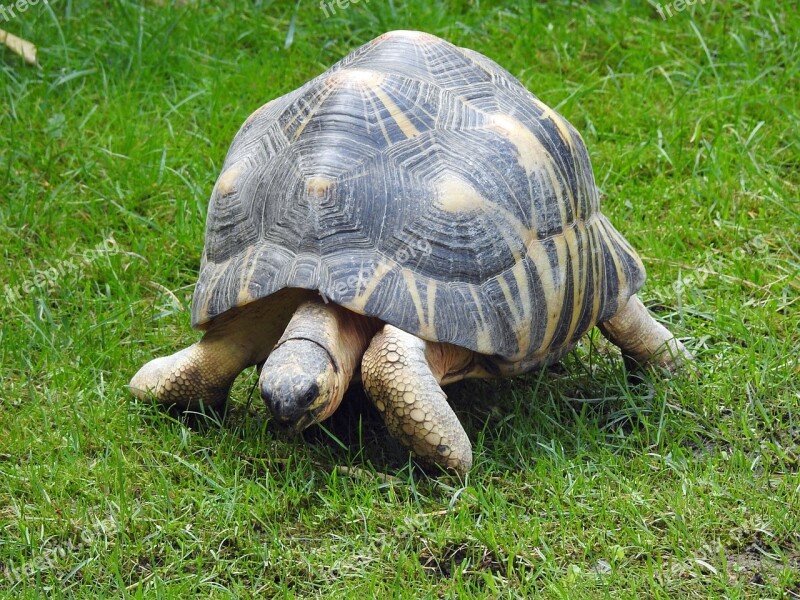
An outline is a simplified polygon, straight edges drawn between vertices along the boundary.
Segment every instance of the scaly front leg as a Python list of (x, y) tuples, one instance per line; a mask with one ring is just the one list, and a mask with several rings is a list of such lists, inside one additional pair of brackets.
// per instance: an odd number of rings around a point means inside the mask
[(308, 294), (297, 290), (286, 290), (278, 296), (260, 300), (230, 311), (214, 320), (200, 341), (170, 356), (154, 359), (143, 366), (130, 381), (129, 387), (133, 395), (140, 399), (153, 398), (162, 404), (195, 410), (203, 407), (218, 408), (225, 403), (235, 378), (247, 367), (264, 361), (269, 354), (285, 328), (295, 307)]
[(472, 447), (466, 433), (449, 404), (440, 384), (447, 375), (454, 372), (460, 373), (458, 377), (447, 377), (448, 381), (467, 377), (473, 361), (472, 351), (448, 344), (427, 342), (390, 325), (386, 326), (374, 337), (362, 359), (362, 380), (366, 391), (383, 416), (390, 433), (411, 451), (421, 462), (465, 473), (472, 467)]

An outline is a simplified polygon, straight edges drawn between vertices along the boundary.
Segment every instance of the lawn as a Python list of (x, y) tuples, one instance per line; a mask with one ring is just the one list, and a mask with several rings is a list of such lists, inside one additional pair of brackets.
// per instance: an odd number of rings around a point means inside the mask
[[(800, 598), (800, 116), (800, 19), (796, 2), (700, 0), (694, 3), (374, 0), (322, 8), (315, 0), (211, 3), (52, 0), (29, 4), (0, 27), (38, 45), (40, 69), (5, 50), (0, 57), (0, 249), (0, 593), (8, 597), (449, 597)], [(649, 274), (641, 297), (697, 356), (697, 377), (629, 376), (617, 350), (594, 333), (557, 367), (510, 380), (461, 382), (447, 391), (475, 446), (475, 466), (465, 479), (422, 472), (388, 436), (376, 412), (356, 389), (330, 421), (294, 440), (272, 424), (247, 372), (235, 384), (228, 412), (222, 417), (180, 416), (132, 400), (124, 386), (145, 361), (188, 345), (199, 337), (189, 326), (189, 308), (202, 250), (207, 201), (231, 140), (246, 116), (266, 101), (296, 88), (366, 41), (391, 29), (421, 29), (491, 56), (576, 126), (589, 148), (605, 213), (641, 254)]]

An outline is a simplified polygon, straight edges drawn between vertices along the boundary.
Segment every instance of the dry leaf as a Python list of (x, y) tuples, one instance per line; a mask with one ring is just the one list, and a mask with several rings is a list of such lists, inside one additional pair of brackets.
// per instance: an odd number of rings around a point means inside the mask
[(4, 44), (13, 52), (21, 56), (29, 65), (38, 66), (37, 57), (37, 49), (32, 43), (15, 36), (1, 29), (0, 30), (0, 43)]

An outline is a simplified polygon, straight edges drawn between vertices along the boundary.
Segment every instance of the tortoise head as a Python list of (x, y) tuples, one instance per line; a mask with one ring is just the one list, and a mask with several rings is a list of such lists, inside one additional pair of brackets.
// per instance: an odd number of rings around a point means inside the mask
[(304, 302), (297, 308), (277, 346), (268, 357), (262, 368), (259, 382), (262, 398), (276, 420), (298, 431), (328, 418), (338, 407), (367, 346), (380, 324), (377, 320), (359, 315), (333, 303), (327, 303), (320, 297)]
[(278, 422), (298, 432), (315, 423), (325, 420), (338, 408), (344, 390), (339, 390), (336, 365), (325, 348), (312, 341), (303, 339), (292, 339), (286, 341), (272, 352), (263, 367), (259, 381), (261, 395), (272, 415)]

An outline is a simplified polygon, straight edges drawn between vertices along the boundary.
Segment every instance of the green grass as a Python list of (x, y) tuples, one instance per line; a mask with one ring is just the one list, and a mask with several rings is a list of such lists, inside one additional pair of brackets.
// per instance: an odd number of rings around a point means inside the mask
[[(800, 20), (795, 2), (707, 1), (662, 20), (646, 2), (363, 1), (326, 19), (316, 2), (240, 2), (161, 7), (148, 3), (51, 0), (0, 26), (38, 44), (42, 69), (29, 68), (7, 51), (0, 62), (0, 249), (0, 361), (0, 593), (10, 597), (530, 597), (800, 597), (800, 305), (800, 118)], [(397, 28), (420, 28), (495, 58), (584, 133), (607, 215), (642, 254), (650, 275), (642, 296), (698, 356), (699, 377), (628, 382), (617, 352), (593, 335), (555, 370), (511, 380), (458, 383), (449, 393), (475, 445), (476, 467), (465, 480), (429, 477), (409, 464), (363, 398), (353, 393), (332, 420), (298, 440), (287, 439), (271, 423), (246, 374), (235, 386), (229, 413), (221, 420), (183, 421), (130, 399), (124, 385), (143, 362), (196, 341), (187, 314), (203, 241), (206, 202), (230, 140), (248, 114), (269, 99), (293, 89), (378, 33)], [(95, 253), (97, 245), (112, 237), (114, 251)]]

